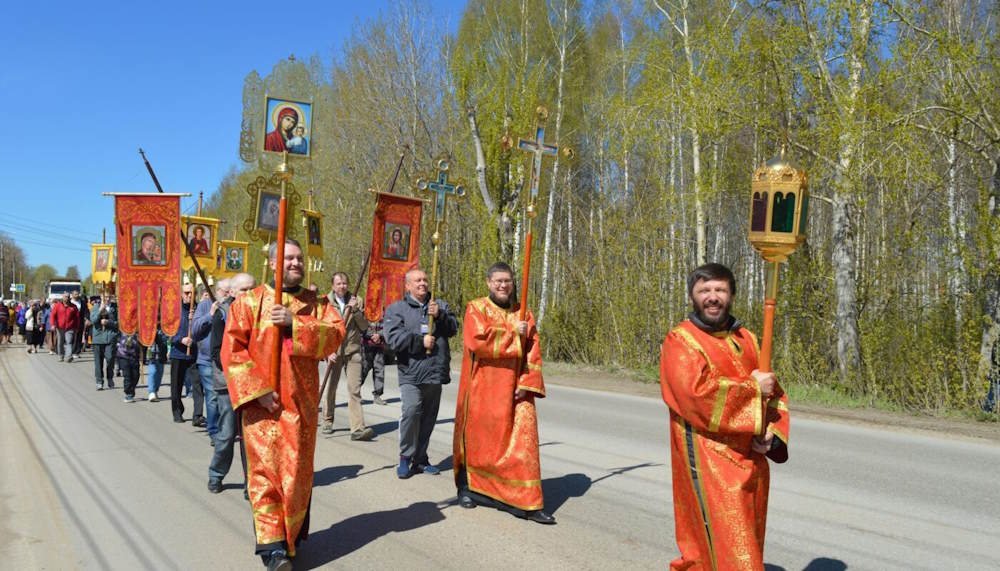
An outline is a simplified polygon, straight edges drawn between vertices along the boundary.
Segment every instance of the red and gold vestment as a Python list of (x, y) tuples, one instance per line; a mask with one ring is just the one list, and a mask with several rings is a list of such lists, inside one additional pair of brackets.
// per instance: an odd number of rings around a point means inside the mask
[(666, 336), (661, 352), (660, 375), (662, 396), (670, 409), (670, 434), (676, 539), (682, 556), (670, 563), (671, 570), (763, 570), (763, 553), (769, 485), (768, 458), (751, 450), (752, 437), (769, 431), (787, 447), (790, 420), (786, 396), (779, 386), (768, 401), (766, 425), (762, 415), (764, 404), (759, 386), (750, 374), (758, 365), (759, 348), (755, 337), (743, 327), (710, 334), (686, 319)]
[[(319, 399), (318, 362), (338, 349), (345, 333), (344, 322), (331, 306), (318, 304), (315, 293), (305, 289), (281, 295), (283, 303), (293, 314), (293, 324), (282, 333), (280, 378), (275, 386), (269, 377), (272, 349), (276, 331), (268, 317), (275, 298), (273, 289), (267, 285), (258, 287), (235, 300), (230, 309), (220, 356), (226, 373), (229, 394), (234, 408), (241, 411), (247, 466), (247, 487), (252, 508), (257, 545), (265, 545), (286, 541), (289, 555), (295, 555), (295, 540), (308, 534), (306, 519), (311, 497)], [(273, 413), (269, 412), (255, 400), (273, 391), (279, 396), (280, 408)]]
[[(526, 511), (543, 509), (537, 422), (534, 399), (545, 396), (539, 338), (532, 314), (527, 312), (528, 334), (524, 340), (516, 331), (519, 307), (514, 302), (509, 310), (499, 307), (485, 296), (468, 303), (463, 325), (464, 345), (462, 372), (460, 380), (454, 431), (454, 464), (458, 478), (458, 468), (465, 466), (469, 490)], [(532, 396), (514, 406), (514, 392), (521, 389), (529, 392)]]

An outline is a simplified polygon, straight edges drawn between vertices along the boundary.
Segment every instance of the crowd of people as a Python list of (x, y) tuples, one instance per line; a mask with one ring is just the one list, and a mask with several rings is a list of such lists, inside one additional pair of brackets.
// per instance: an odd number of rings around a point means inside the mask
[[(303, 285), (304, 263), (300, 244), (287, 239), (280, 262), (273, 243), (269, 251), (271, 270), (283, 272), (282, 292), (243, 273), (214, 283), (214, 295), (184, 283), (179, 328), (171, 337), (159, 329), (149, 347), (120, 330), (115, 300), (101, 296), (84, 301), (77, 292), (53, 303), (29, 302), (0, 311), (0, 339), (8, 339), (17, 326), (31, 354), (44, 347), (71, 364), (86, 346), (93, 348), (96, 389), (113, 388), (116, 375), (122, 377), (125, 403), (134, 402), (142, 365), (146, 367), (148, 400), (156, 403), (166, 364), (170, 364), (170, 407), (174, 422), (186, 423), (185, 397), (191, 396), (191, 425), (204, 427), (213, 448), (208, 467), (208, 492), (221, 493), (239, 442), (244, 476), (244, 495), (251, 505), (257, 554), (268, 570), (289, 571), (299, 543), (307, 538), (317, 434), (332, 434), (338, 382), (345, 378), (351, 441), (369, 441), (375, 434), (364, 422), (361, 389), (369, 372), (373, 373), (373, 403), (383, 405), (385, 363), (396, 360), (400, 397), (398, 479), (440, 474), (441, 468), (428, 457), (428, 445), (437, 420), (443, 385), (451, 383), (451, 339), (461, 332), (462, 361), (455, 415), (452, 464), (458, 506), (470, 509), (485, 505), (540, 524), (555, 524), (555, 518), (544, 509), (535, 400), (545, 397), (539, 334), (531, 312), (519, 312), (514, 271), (501, 261), (486, 269), (485, 295), (467, 303), (462, 323), (444, 300), (431, 297), (426, 273), (417, 267), (406, 273), (404, 298), (386, 307), (382, 322), (368, 322), (360, 299), (348, 291), (349, 276), (342, 272), (333, 273), (328, 294)], [(788, 403), (773, 374), (757, 370), (758, 340), (730, 314), (736, 283), (731, 271), (714, 263), (693, 270), (687, 285), (694, 311), (667, 335), (661, 354), (661, 390), (670, 415), (676, 533), (681, 554), (671, 568), (761, 569), (768, 497), (768, 461), (787, 460)], [(320, 363), (326, 363), (325, 379), (320, 382)]]

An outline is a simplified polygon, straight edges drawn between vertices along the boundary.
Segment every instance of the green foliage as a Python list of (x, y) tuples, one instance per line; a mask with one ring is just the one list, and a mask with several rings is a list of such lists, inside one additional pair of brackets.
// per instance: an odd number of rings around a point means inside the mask
[[(304, 200), (309, 189), (324, 218), (326, 276), (335, 270), (358, 272), (370, 241), (374, 187), (385, 190), (400, 153), (405, 157), (395, 192), (413, 195), (416, 179), (433, 175), (434, 159), (446, 153), (452, 157), (451, 179), (464, 181), (468, 194), (450, 206), (438, 290), (459, 312), (468, 300), (486, 294), (482, 271), (499, 258), (521, 269), (524, 224), (522, 186), (529, 173), (528, 156), (516, 149), (516, 138), (533, 134), (537, 105), (549, 107), (548, 138), (555, 138), (556, 109), (562, 110), (558, 144), (574, 149), (574, 157), (561, 156), (557, 178), (551, 157), (544, 161), (528, 303), (537, 315), (543, 280), (549, 292), (542, 329), (545, 358), (607, 368), (628, 367), (654, 377), (662, 337), (689, 312), (684, 279), (696, 262), (697, 208), (704, 212), (707, 257), (733, 266), (740, 286), (733, 311), (753, 330), (760, 331), (765, 267), (746, 240), (750, 174), (786, 140), (810, 176), (808, 243), (783, 266), (775, 335), (775, 368), (792, 396), (937, 413), (975, 408), (986, 387), (977, 367), (989, 277), (999, 272), (998, 188), (992, 177), (1000, 147), (987, 125), (999, 115), (996, 25), (987, 15), (997, 2), (939, 7), (918, 2), (899, 7), (903, 23), (880, 4), (834, 1), (751, 4), (723, 2), (671, 3), (608, 2), (471, 0), (452, 36), (418, 4), (403, 3), (360, 27), (329, 64), (317, 59), (278, 62), (264, 78), (250, 72), (246, 85), (315, 101), (313, 159), (295, 162), (295, 183)], [(838, 363), (838, 301), (832, 256), (848, 237), (853, 245), (862, 366), (842, 379)], [(276, 166), (271, 158), (229, 172), (207, 204), (209, 212), (227, 220), (226, 238), (251, 214), (246, 185)], [(485, 159), (485, 190), (476, 185), (476, 161), (467, 113), (474, 108)], [(832, 199), (850, 200), (852, 213), (846, 238), (833, 226)], [(548, 274), (542, 268), (548, 208), (552, 215)], [(430, 266), (430, 225), (425, 218), (421, 262)], [(258, 117), (260, 102), (250, 97), (244, 117)], [(251, 249), (250, 268), (262, 266), (259, 245)], [(867, 5), (873, 7), (870, 34), (861, 26)], [(853, 79), (847, 54), (862, 54)], [(699, 153), (699, 174), (695, 178), (693, 155)], [(949, 142), (956, 142), (956, 156), (949, 160)]]

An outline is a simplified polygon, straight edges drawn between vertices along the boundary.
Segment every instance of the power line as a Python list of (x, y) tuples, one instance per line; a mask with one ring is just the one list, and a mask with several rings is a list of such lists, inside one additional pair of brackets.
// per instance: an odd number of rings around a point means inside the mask
[(71, 235), (49, 230), (44, 230), (34, 226), (25, 225), (7, 221), (0, 221), (0, 227), (8, 227), (15, 232), (23, 232), (44, 235), (44, 237), (71, 240), (90, 243), (92, 241), (81, 238), (80, 235)]

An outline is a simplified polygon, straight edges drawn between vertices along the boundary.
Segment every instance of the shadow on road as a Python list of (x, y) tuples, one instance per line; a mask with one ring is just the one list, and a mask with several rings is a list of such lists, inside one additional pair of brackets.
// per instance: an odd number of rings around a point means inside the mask
[[(845, 571), (849, 568), (844, 562), (836, 559), (822, 557), (812, 560), (802, 571)], [(764, 564), (765, 571), (787, 571), (786, 568), (772, 564)]]
[(570, 498), (581, 497), (587, 493), (592, 485), (611, 477), (623, 474), (630, 471), (642, 468), (663, 465), (649, 462), (630, 466), (612, 469), (609, 473), (594, 480), (585, 474), (575, 473), (556, 478), (550, 478), (542, 481), (543, 494), (545, 499), (545, 508), (550, 514), (554, 513)]
[(439, 506), (432, 501), (415, 502), (408, 507), (358, 515), (334, 524), (328, 528), (311, 533), (308, 540), (303, 544), (295, 561), (295, 569), (311, 569), (320, 567), (363, 547), (385, 535), (394, 532), (401, 533), (443, 521), (445, 518)]
[(813, 559), (802, 571), (844, 571), (848, 568), (847, 564), (840, 560), (823, 557)]
[(585, 474), (575, 473), (556, 478), (542, 480), (542, 486), (545, 503), (545, 510), (552, 515), (570, 498), (581, 497), (589, 490), (593, 481)]
[(395, 468), (395, 465), (387, 465), (372, 469), (365, 472), (360, 472), (363, 466), (359, 465), (346, 465), (342, 466), (330, 466), (314, 473), (314, 478), (313, 487), (320, 487), (374, 473), (380, 471)]

